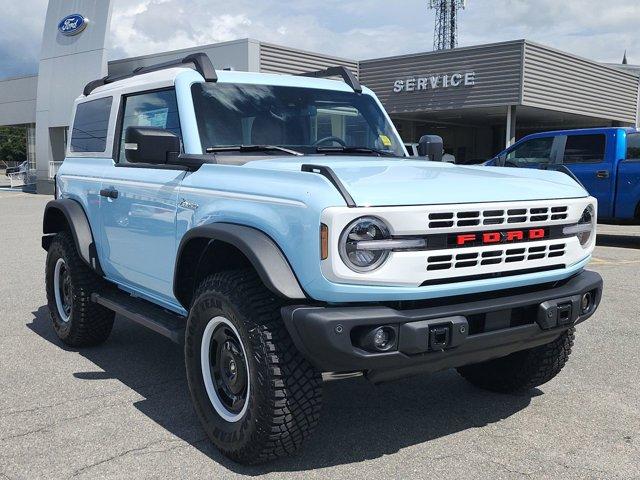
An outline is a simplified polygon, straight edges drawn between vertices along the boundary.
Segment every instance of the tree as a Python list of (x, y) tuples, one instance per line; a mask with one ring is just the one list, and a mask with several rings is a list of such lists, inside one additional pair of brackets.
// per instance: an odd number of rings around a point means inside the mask
[(26, 160), (27, 156), (26, 151), (26, 127), (4, 126), (6, 127), (0, 127), (0, 161), (9, 162), (16, 164), (18, 164)]

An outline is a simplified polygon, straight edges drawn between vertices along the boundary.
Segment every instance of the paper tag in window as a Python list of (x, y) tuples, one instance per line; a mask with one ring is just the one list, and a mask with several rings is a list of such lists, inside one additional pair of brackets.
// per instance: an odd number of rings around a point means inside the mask
[(393, 144), (392, 143), (388, 136), (380, 134), (379, 137), (382, 143), (385, 147), (389, 147)]

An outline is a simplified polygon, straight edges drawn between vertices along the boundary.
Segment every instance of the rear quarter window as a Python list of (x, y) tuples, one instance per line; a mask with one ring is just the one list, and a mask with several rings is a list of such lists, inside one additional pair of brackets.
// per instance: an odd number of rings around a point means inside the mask
[(626, 138), (627, 138), (627, 147), (625, 159), (628, 160), (640, 161), (640, 133), (636, 133), (634, 134), (628, 134)]
[(70, 145), (70, 152), (93, 152), (100, 153), (105, 152), (109, 120), (112, 102), (112, 97), (106, 97), (78, 104), (73, 124)]
[(567, 136), (563, 163), (567, 164), (584, 163), (598, 163), (604, 161), (606, 137), (604, 134), (596, 134), (592, 135), (571, 135)]

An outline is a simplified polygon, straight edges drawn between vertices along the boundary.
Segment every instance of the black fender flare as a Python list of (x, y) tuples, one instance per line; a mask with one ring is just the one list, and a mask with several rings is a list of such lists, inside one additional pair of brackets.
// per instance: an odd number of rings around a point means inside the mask
[(73, 238), (76, 248), (81, 259), (89, 266), (102, 275), (102, 271), (99, 262), (93, 235), (89, 221), (81, 204), (73, 199), (64, 198), (49, 201), (45, 207), (43, 219), (43, 227), (42, 248), (48, 250), (54, 235), (68, 227)]
[(217, 241), (229, 244), (236, 248), (247, 258), (258, 274), (265, 286), (274, 293), (284, 298), (300, 300), (307, 298), (285, 255), (274, 241), (262, 231), (251, 227), (235, 224), (221, 222), (196, 227), (186, 232), (181, 241), (178, 249), (174, 274), (173, 292), (177, 299), (182, 301), (179, 286), (179, 282), (183, 275), (182, 268), (186, 268), (183, 261), (185, 250), (191, 241), (199, 239), (208, 239), (207, 248)]

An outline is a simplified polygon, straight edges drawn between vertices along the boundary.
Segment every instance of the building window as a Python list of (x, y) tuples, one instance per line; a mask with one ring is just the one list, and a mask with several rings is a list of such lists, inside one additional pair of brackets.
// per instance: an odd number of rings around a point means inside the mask
[(640, 161), (640, 133), (633, 134), (628, 134), (626, 138), (627, 138), (627, 143), (626, 160)]
[(567, 136), (563, 163), (567, 164), (582, 163), (598, 163), (604, 161), (606, 137), (601, 133), (596, 135), (571, 135)]
[(112, 97), (107, 97), (79, 104), (78, 104), (73, 125), (70, 149), (73, 152), (104, 152), (106, 149), (106, 142), (110, 112), (111, 111)]
[(554, 137), (543, 137), (541, 138), (536, 138), (525, 141), (519, 145), (515, 146), (507, 155), (507, 163), (515, 164), (521, 166), (528, 164), (545, 164), (550, 163), (552, 146), (554, 141)]
[(124, 146), (124, 141), (127, 128), (133, 126), (145, 126), (162, 128), (172, 132), (182, 139), (175, 89), (138, 94), (129, 96), (124, 99), (125, 104), (123, 122), (121, 131), (119, 161), (121, 163), (126, 163), (126, 158)]

